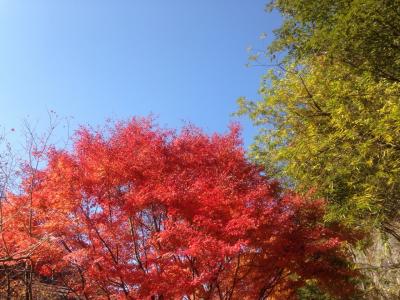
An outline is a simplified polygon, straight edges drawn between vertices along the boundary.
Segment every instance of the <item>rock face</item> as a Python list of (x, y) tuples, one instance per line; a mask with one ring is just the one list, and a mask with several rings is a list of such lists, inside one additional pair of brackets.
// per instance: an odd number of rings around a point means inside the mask
[(385, 225), (383, 231), (376, 231), (372, 233), (369, 245), (362, 251), (358, 250), (354, 251), (354, 258), (357, 266), (367, 278), (366, 282), (363, 284), (362, 289), (365, 292), (364, 299), (391, 300), (400, 299), (400, 221)]

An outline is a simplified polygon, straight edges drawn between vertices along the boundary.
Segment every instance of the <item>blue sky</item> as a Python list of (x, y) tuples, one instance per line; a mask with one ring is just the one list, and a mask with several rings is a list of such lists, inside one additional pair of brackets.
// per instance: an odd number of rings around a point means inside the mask
[[(0, 125), (7, 129), (16, 128), (17, 134), (24, 118), (29, 117), (33, 121), (46, 122), (48, 110), (53, 110), (62, 116), (73, 116), (72, 127), (82, 124), (100, 125), (108, 118), (125, 119), (131, 116), (145, 116), (151, 113), (158, 116), (158, 124), (179, 129), (185, 122), (190, 122), (210, 132), (223, 132), (232, 119), (231, 115), (236, 109), (236, 99), (240, 96), (256, 98), (261, 75), (266, 71), (261, 68), (246, 68), (248, 46), (265, 47), (271, 37), (271, 31), (280, 25), (280, 18), (276, 13), (268, 14), (264, 11), (266, 0), (245, 1), (211, 0), (196, 1), (169, 0), (0, 0)], [(245, 143), (249, 144), (255, 131), (247, 120), (242, 119)], [(258, 38), (263, 31), (270, 36), (261, 42)]]

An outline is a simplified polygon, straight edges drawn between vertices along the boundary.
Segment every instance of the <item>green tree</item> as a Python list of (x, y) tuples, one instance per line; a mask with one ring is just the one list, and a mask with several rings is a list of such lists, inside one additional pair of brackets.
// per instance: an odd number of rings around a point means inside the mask
[(370, 224), (380, 224), (385, 221), (397, 217), (400, 198), (400, 84), (384, 79), (376, 81), (371, 73), (365, 71), (362, 76), (353, 73), (349, 66), (332, 63), (323, 57), (317, 57), (312, 61), (304, 61), (300, 70), (293, 64), (283, 71), (271, 72), (267, 75), (260, 90), (263, 100), (256, 103), (240, 99), (241, 113), (248, 113), (255, 123), (262, 126), (251, 153), (253, 159), (269, 168), (273, 167), (277, 175), (304, 192), (314, 188), (317, 196), (323, 196), (330, 201), (330, 211), (326, 218), (330, 221), (339, 220), (348, 225), (354, 226)]
[(284, 17), (283, 25), (275, 31), (276, 39), (269, 47), (269, 54), (273, 55), (279, 52), (284, 52), (286, 62), (291, 60), (300, 63), (304, 58), (322, 55), (351, 67), (359, 72), (369, 71), (377, 78), (384, 78), (395, 82), (400, 82), (400, 0), (291, 0), (272, 0), (267, 6), (268, 10), (278, 9)]
[[(339, 222), (350, 227), (361, 229), (369, 235), (370, 244), (361, 251), (351, 248), (355, 253), (354, 262), (369, 279), (362, 283), (368, 299), (396, 299), (400, 296), (398, 288), (400, 254), (400, 215), (399, 211), (400, 197), (400, 0), (272, 0), (266, 8), (279, 10), (284, 18), (282, 26), (275, 31), (276, 38), (268, 47), (265, 53), (273, 66), (264, 77), (259, 92), (262, 100), (250, 101), (244, 98), (239, 99), (240, 108), (239, 113), (248, 115), (260, 129), (250, 153), (251, 157), (296, 190), (305, 193), (314, 190), (315, 197), (324, 197), (330, 202), (326, 222)], [(301, 299), (324, 299), (311, 285), (299, 290)]]
[[(291, 187), (306, 194), (313, 189), (315, 197), (325, 197), (329, 203), (329, 210), (326, 216), (326, 222), (339, 222), (353, 228), (358, 228), (369, 234), (369, 244), (362, 249), (348, 248), (354, 252), (354, 265), (362, 270), (367, 279), (361, 286), (366, 294), (366, 299), (396, 299), (400, 297), (398, 286), (400, 254), (400, 215), (399, 211), (400, 197), (400, 0), (272, 0), (267, 7), (270, 11), (277, 8), (283, 15), (283, 24), (275, 32), (276, 37), (265, 52), (267, 60), (272, 60), (272, 67), (264, 77), (259, 92), (262, 100), (252, 101), (243, 98), (239, 99), (240, 108), (239, 113), (247, 114), (260, 129), (250, 154), (253, 159), (266, 167), (269, 173), (284, 180)], [(304, 299), (324, 299), (311, 283), (299, 290), (299, 298)]]
[(297, 189), (304, 191), (315, 189), (316, 195), (326, 197), (332, 206), (326, 220), (339, 220), (348, 225), (383, 225), (390, 231), (386, 222), (397, 218), (400, 199), (400, 24), (400, 2), (381, 0), (321, 0), (317, 1), (301, 0), (272, 0), (267, 9), (278, 9), (284, 17), (283, 25), (275, 31), (276, 37), (266, 52), (268, 58), (280, 57), (275, 67), (265, 76), (260, 89), (261, 101), (239, 100), (240, 113), (248, 114), (257, 125), (261, 125), (260, 132), (252, 149), (252, 157), (274, 171)]

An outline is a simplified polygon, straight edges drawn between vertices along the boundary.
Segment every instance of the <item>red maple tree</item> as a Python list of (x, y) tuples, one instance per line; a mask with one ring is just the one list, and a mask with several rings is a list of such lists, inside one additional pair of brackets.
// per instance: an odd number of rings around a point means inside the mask
[(19, 251), (30, 248), (29, 258), (33, 269), (43, 276), (55, 278), (68, 288), (71, 297), (87, 299), (203, 299), (289, 299), (294, 297), (296, 288), (302, 286), (306, 280), (315, 279), (323, 289), (341, 295), (349, 294), (353, 288), (348, 279), (354, 274), (347, 267), (342, 235), (323, 226), (324, 201), (313, 201), (283, 190), (278, 183), (263, 175), (262, 170), (247, 160), (241, 143), (238, 126), (232, 126), (229, 134), (208, 136), (198, 129), (188, 126), (179, 133), (158, 128), (149, 119), (133, 119), (99, 131), (82, 128), (77, 132), (72, 151), (51, 149), (48, 154), (47, 167), (36, 173), (34, 181), (28, 175), (21, 185), (25, 191), (21, 196), (9, 196), (9, 203), (5, 213), (13, 217), (1, 233), (3, 239), (1, 251)]

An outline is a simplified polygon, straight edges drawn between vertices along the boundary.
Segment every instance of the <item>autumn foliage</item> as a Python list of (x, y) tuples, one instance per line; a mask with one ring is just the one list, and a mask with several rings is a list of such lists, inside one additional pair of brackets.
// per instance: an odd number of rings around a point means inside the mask
[(27, 171), (23, 182), (21, 195), (11, 195), (3, 208), (5, 219), (1, 232), (0, 250), (3, 264), (10, 265), (27, 261), (38, 276), (52, 278), (68, 288), (70, 297), (82, 299), (267, 299), (290, 299), (295, 297), (295, 290), (309, 280), (317, 280), (321, 288), (339, 295), (350, 293), (352, 287), (348, 280), (352, 274), (345, 261), (342, 235), (323, 226), (324, 201), (312, 201), (281, 189), (278, 183), (265, 176), (260, 168), (248, 162), (241, 144), (238, 127), (233, 126), (228, 134), (209, 136), (190, 126), (178, 133), (161, 129), (146, 119), (134, 119), (129, 122), (122, 122), (98, 132), (84, 127), (77, 132), (72, 150), (50, 150), (48, 155), (46, 167), (32, 174)]

